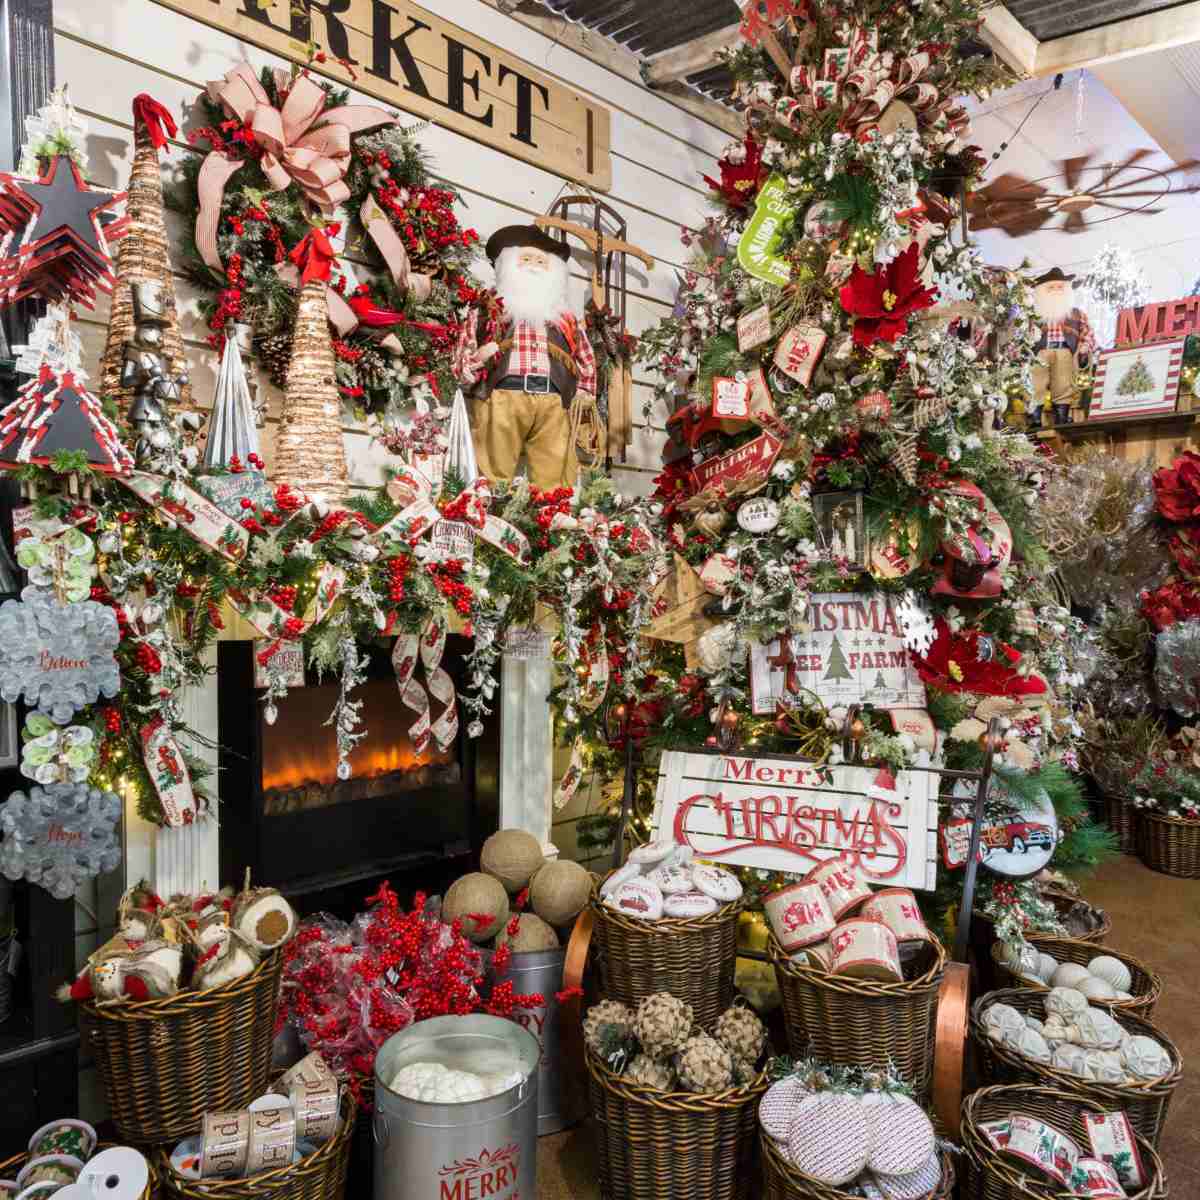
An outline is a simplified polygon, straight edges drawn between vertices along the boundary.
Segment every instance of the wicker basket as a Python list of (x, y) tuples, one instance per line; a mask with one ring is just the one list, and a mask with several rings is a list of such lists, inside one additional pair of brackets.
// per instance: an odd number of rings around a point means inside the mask
[(919, 1098), (928, 1098), (932, 1078), (937, 1000), (946, 958), (941, 942), (932, 939), (907, 969), (905, 982), (891, 983), (832, 975), (826, 971), (792, 962), (772, 934), (768, 945), (781, 995), (789, 1048), (794, 1056), (810, 1054), (823, 1061), (841, 1065), (880, 1066), (890, 1063), (914, 1088)]
[[(1056, 888), (1047, 887), (1039, 890), (1042, 898), (1053, 905), (1060, 918), (1064, 918), (1073, 906), (1084, 898)], [(1098, 928), (1084, 935), (1077, 935), (1076, 940), (1089, 942), (1099, 945), (1103, 945), (1112, 928), (1112, 920), (1106, 910), (1094, 909), (1101, 914), (1101, 923)]]
[[(1089, 1143), (1081, 1115), (1085, 1112), (1109, 1112), (1111, 1108), (1050, 1088), (1017, 1085), (984, 1088), (964, 1099), (961, 1132), (964, 1154), (960, 1164), (961, 1200), (1056, 1200), (1066, 1194), (1050, 1180), (1027, 1174), (1019, 1160), (994, 1150), (979, 1127), (985, 1122), (1006, 1118), (1013, 1112), (1020, 1112), (1044, 1121), (1070, 1136), (1086, 1150)], [(1168, 1193), (1162, 1162), (1155, 1150), (1144, 1138), (1138, 1138), (1142, 1162), (1150, 1177), (1142, 1190), (1127, 1194), (1127, 1200), (1164, 1200)]]
[[(0, 1180), (14, 1180), (19, 1172), (26, 1164), (32, 1156), (28, 1153), (22, 1153), (0, 1161)], [(146, 1187), (141, 1193), (140, 1200), (157, 1200), (160, 1194), (159, 1185), (154, 1164), (150, 1163), (150, 1177)], [(95, 1153), (111, 1147), (113, 1143), (99, 1143), (96, 1147)]]
[(981, 996), (972, 1006), (970, 1029), (978, 1054), (982, 1075), (988, 1083), (1030, 1083), (1084, 1097), (1108, 1111), (1124, 1108), (1136, 1131), (1156, 1146), (1164, 1128), (1171, 1099), (1182, 1075), (1182, 1059), (1176, 1046), (1161, 1030), (1131, 1013), (1114, 1010), (1112, 1016), (1129, 1033), (1150, 1036), (1160, 1042), (1170, 1054), (1172, 1070), (1160, 1080), (1141, 1083), (1113, 1084), (1084, 1079), (1048, 1065), (1035, 1062), (987, 1037), (982, 1024), (982, 1012), (993, 1003), (1006, 1003), (1025, 1015), (1044, 1017), (1043, 992), (1029, 989), (1004, 989)]
[(1138, 821), (1138, 854), (1145, 865), (1155, 871), (1174, 876), (1188, 878), (1200, 878), (1200, 821), (1171, 817), (1148, 810), (1140, 810)]
[[(852, 1194), (834, 1187), (801, 1172), (783, 1158), (772, 1138), (760, 1129), (760, 1146), (762, 1155), (764, 1184), (763, 1200), (852, 1200)], [(940, 1152), (942, 1176), (938, 1187), (913, 1200), (950, 1200), (954, 1192), (956, 1174), (950, 1157), (944, 1150)]]
[(747, 1200), (756, 1193), (757, 1104), (768, 1083), (764, 1073), (752, 1084), (716, 1093), (665, 1092), (649, 1088), (613, 1073), (589, 1050), (587, 1054), (590, 1103), (598, 1142), (600, 1190), (603, 1200)]
[(234, 983), (203, 991), (184, 991), (170, 998), (98, 1006), (93, 1000), (80, 1005), (86, 1045), (90, 1043), (112, 1118), (122, 1139), (135, 1145), (148, 1146), (174, 1142), (199, 1130), (203, 1113), (243, 1108), (266, 1089), (270, 1077), (272, 1045), (284, 954), (278, 950), (265, 957), (252, 973)]
[(1131, 798), (1121, 797), (1103, 791), (1101, 798), (1103, 823), (1115, 832), (1118, 838), (1119, 848), (1122, 853), (1131, 854), (1137, 853), (1137, 831), (1139, 820), (1139, 811), (1134, 805)]
[(159, 1149), (157, 1164), (165, 1200), (341, 1200), (345, 1195), (348, 1166), (358, 1107), (348, 1088), (343, 1088), (340, 1125), (334, 1136), (312, 1153), (292, 1164), (245, 1178), (192, 1180), (183, 1178), (172, 1169), (167, 1150)]
[(594, 924), (592, 946), (598, 971), (600, 995), (634, 1007), (647, 996), (663, 990), (692, 1005), (695, 1024), (708, 1029), (733, 1002), (738, 918), (742, 907), (741, 899), (724, 905), (707, 917), (647, 921), (630, 918), (601, 902), (597, 892), (591, 901)]
[[(1061, 963), (1075, 963), (1086, 967), (1094, 958), (1104, 955), (1118, 959), (1126, 965), (1132, 977), (1130, 990), (1133, 998), (1129, 1000), (1112, 1000), (1090, 999), (1089, 1003), (1113, 1011), (1130, 1012), (1148, 1021), (1152, 1015), (1162, 990), (1161, 979), (1151, 968), (1132, 956), (1102, 947), (1093, 942), (1042, 935), (1030, 935), (1027, 939), (1034, 948), (1053, 957)], [(1049, 987), (1017, 976), (1000, 962), (996, 962), (996, 971), (1003, 987), (1047, 991)]]

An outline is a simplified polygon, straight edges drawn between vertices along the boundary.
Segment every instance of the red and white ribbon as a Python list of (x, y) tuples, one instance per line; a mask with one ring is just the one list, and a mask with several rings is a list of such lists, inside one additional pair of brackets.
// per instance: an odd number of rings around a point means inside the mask
[[(441, 751), (447, 750), (454, 741), (459, 729), (456, 692), (451, 678), (441, 665), (447, 634), (446, 620), (440, 616), (431, 617), (421, 634), (402, 634), (398, 636), (393, 650), (392, 661), (402, 702), (417, 715), (407, 733), (416, 753), (423, 754), (427, 750), (431, 737)], [(445, 707), (439, 717), (431, 722), (429, 694)], [(414, 676), (419, 660), (424, 670), (426, 686), (422, 685)]]
[(140, 732), (146, 768), (161, 804), (166, 826), (175, 827), (191, 824), (196, 817), (197, 808), (189, 774), (182, 755), (169, 727), (161, 716), (155, 716)]

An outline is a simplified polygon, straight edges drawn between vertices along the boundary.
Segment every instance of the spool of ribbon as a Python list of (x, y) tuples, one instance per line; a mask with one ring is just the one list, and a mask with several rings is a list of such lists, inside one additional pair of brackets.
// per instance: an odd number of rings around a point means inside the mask
[[(428, 747), (431, 736), (441, 751), (445, 751), (453, 743), (459, 728), (456, 693), (452, 680), (441, 664), (448, 628), (443, 617), (433, 616), (420, 635), (404, 633), (398, 636), (393, 650), (392, 661), (402, 702), (418, 715), (407, 732), (416, 754), (423, 754)], [(436, 721), (430, 722), (430, 694), (446, 707)], [(426, 686), (415, 679), (415, 671), (419, 660), (424, 669)]]
[[(373, 105), (345, 105), (326, 110), (326, 91), (303, 74), (292, 79), (286, 71), (277, 72), (276, 79), (280, 92), (287, 92), (283, 107), (276, 109), (249, 65), (238, 64), (221, 79), (207, 83), (207, 93), (231, 117), (241, 121), (262, 153), (260, 166), (272, 191), (284, 190), (296, 182), (313, 205), (328, 213), (350, 196), (343, 177), (350, 162), (350, 135), (394, 121), (393, 114)], [(221, 265), (217, 244), (217, 230), (225, 186), (243, 164), (214, 150), (209, 153), (198, 176), (200, 208), (196, 222), (196, 245), (204, 263), (217, 270)]]
[(155, 150), (161, 149), (166, 143), (169, 137), (174, 137), (177, 133), (176, 123), (166, 107), (146, 93), (140, 93), (133, 100), (133, 112), (135, 129), (139, 123), (144, 124)]

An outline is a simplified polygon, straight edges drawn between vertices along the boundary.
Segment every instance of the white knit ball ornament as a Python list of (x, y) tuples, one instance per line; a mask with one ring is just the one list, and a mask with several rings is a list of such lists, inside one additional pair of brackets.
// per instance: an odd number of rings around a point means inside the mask
[(1121, 1053), (1126, 1067), (1131, 1075), (1144, 1080), (1157, 1079), (1169, 1073), (1172, 1067), (1171, 1057), (1163, 1046), (1151, 1037), (1144, 1035), (1134, 1035), (1123, 1042)]
[(1100, 1082), (1112, 1084), (1121, 1084), (1126, 1082), (1126, 1070), (1119, 1051), (1108, 1049), (1088, 1049), (1087, 1054), (1087, 1064), (1090, 1077)]
[(1045, 1000), (1044, 1006), (1046, 1013), (1059, 1015), (1069, 1022), (1073, 1022), (1074, 1017), (1088, 1008), (1087, 997), (1080, 991), (1074, 988), (1057, 986), (1052, 988)]
[(1116, 1000), (1116, 989), (1104, 979), (1094, 975), (1089, 975), (1089, 977), (1078, 984), (1078, 990), (1090, 1000)]
[(1079, 1014), (1075, 1021), (1078, 1044), (1086, 1048), (1111, 1050), (1120, 1047), (1123, 1032), (1122, 1028), (1109, 1013), (1090, 1007), (1086, 1012)]
[(1116, 991), (1129, 991), (1132, 985), (1132, 977), (1129, 968), (1120, 960), (1112, 956), (1102, 955), (1091, 960), (1088, 966), (1088, 971), (1106, 982)]
[(843, 1093), (824, 1092), (810, 1097), (801, 1104), (789, 1136), (788, 1158), (798, 1170), (824, 1183), (835, 1186), (847, 1183), (864, 1170), (869, 1152), (869, 1127), (865, 1109), (859, 1098)]
[(1016, 1037), (1025, 1027), (1025, 1022), (1020, 1012), (1011, 1006), (1001, 1003), (997, 1003), (988, 1007), (983, 1014), (983, 1025), (988, 1036), (995, 1040), (1004, 1042), (1010, 1037)]
[(789, 1076), (773, 1084), (762, 1097), (759, 1108), (759, 1121), (766, 1133), (777, 1141), (786, 1143), (789, 1139), (793, 1123), (802, 1103), (812, 1094), (798, 1076)]
[(1042, 1034), (1036, 1030), (1026, 1027), (1014, 1041), (1008, 1044), (1019, 1053), (1025, 1057), (1040, 1063), (1049, 1063), (1052, 1058), (1052, 1051), (1050, 1045)]
[(870, 1139), (868, 1166), (873, 1171), (888, 1175), (905, 1175), (921, 1169), (934, 1149), (935, 1137), (930, 1119), (920, 1106), (906, 1097), (873, 1092), (863, 1098), (863, 1107), (867, 1116)]
[(1080, 1078), (1090, 1078), (1087, 1058), (1088, 1052), (1079, 1046), (1068, 1043), (1064, 1043), (1054, 1050), (1052, 1058), (1052, 1066), (1057, 1069)]
[(1077, 988), (1078, 984), (1089, 976), (1089, 970), (1077, 963), (1067, 962), (1059, 965), (1053, 973), (1049, 981), (1054, 988), (1066, 988), (1070, 989)]
[(1048, 954), (1039, 952), (1038, 957), (1038, 968), (1037, 973), (1039, 977), (1044, 983), (1048, 984), (1059, 966), (1058, 961)]

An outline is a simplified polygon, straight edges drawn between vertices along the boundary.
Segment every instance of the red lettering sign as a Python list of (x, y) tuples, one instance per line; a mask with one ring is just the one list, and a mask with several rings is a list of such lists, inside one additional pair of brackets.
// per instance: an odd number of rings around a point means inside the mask
[(1200, 295), (1121, 310), (1118, 315), (1115, 346), (1134, 345), (1182, 337), (1200, 332)]
[(482, 1200), (486, 1197), (494, 1197), (498, 1200), (519, 1200), (518, 1195), (508, 1190), (516, 1187), (518, 1181), (519, 1147), (514, 1144), (493, 1152), (486, 1148), (476, 1156), (458, 1160), (439, 1169), (440, 1183), (439, 1200)]

